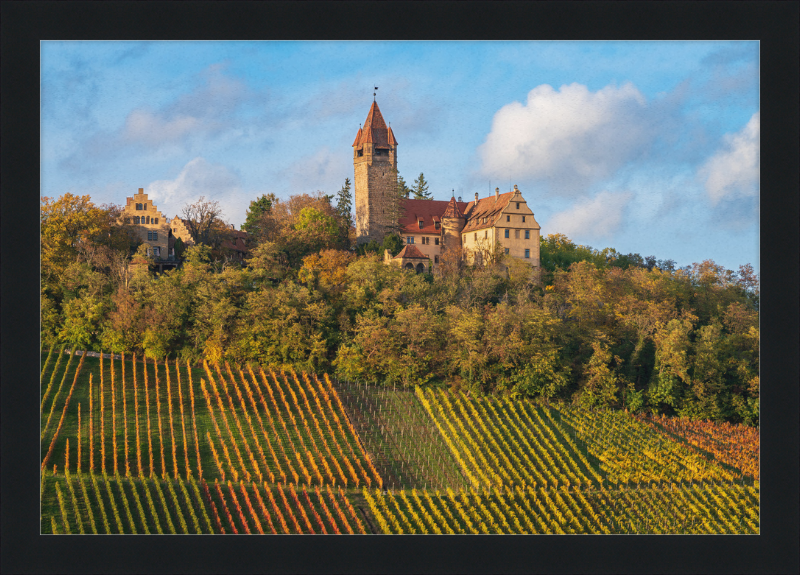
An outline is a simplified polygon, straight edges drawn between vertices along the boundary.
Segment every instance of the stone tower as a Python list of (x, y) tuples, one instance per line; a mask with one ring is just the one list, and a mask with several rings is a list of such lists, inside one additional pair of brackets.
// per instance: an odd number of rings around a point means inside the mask
[(375, 240), (381, 241), (386, 232), (395, 228), (400, 215), (396, 190), (397, 186), (397, 142), (390, 127), (386, 124), (377, 104), (373, 102), (363, 127), (359, 129), (353, 145), (354, 151), (354, 187), (356, 218), (356, 236), (359, 243)]
[(459, 208), (455, 198), (456, 197), (452, 197), (441, 217), (443, 233), (442, 235), (443, 249), (450, 247), (461, 247), (461, 234), (466, 222), (466, 218)]

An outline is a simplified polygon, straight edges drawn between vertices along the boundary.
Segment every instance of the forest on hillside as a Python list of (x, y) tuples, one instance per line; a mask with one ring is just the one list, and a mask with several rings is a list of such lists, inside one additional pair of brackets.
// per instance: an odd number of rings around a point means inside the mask
[(360, 380), (402, 386), (447, 386), (471, 395), (493, 394), (569, 402), (584, 407), (606, 406), (636, 413), (653, 413), (758, 425), (759, 415), (759, 283), (751, 265), (730, 271), (708, 260), (677, 269), (673, 261), (578, 246), (559, 233), (541, 239), (541, 274), (537, 277), (526, 263), (495, 253), (471, 267), (453, 252), (434, 275), (410, 273), (382, 263), (383, 246), (397, 253), (402, 244), (398, 235), (389, 235), (383, 245), (354, 247), (348, 182), (336, 196), (300, 195), (282, 201), (266, 195), (251, 203), (245, 227), (252, 239), (245, 266), (228, 260), (217, 242), (184, 249), (182, 267), (156, 276), (149, 268), (152, 262), (124, 226), (115, 225), (120, 207), (94, 205), (88, 195), (41, 199), (41, 334), (43, 348), (67, 348), (143, 354), (152, 359), (220, 360), (334, 374), (344, 380)]

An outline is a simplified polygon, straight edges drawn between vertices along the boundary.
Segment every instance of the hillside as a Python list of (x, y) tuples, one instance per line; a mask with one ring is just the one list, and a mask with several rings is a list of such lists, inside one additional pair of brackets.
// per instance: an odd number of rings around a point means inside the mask
[(114, 533), (759, 533), (759, 509), (757, 439), (740, 427), (706, 423), (701, 426), (679, 419), (644, 420), (621, 411), (543, 404), (522, 398), (473, 397), (440, 388), (400, 389), (342, 382), (306, 373), (215, 363), (196, 366), (179, 362), (157, 363), (71, 355), (61, 350), (42, 354), (42, 533)]

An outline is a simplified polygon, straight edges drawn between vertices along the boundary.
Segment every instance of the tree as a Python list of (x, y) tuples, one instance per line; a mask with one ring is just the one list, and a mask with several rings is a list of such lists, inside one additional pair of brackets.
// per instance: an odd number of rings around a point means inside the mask
[(402, 176), (398, 174), (397, 179), (398, 184), (397, 187), (398, 194), (402, 197), (409, 198), (410, 194), (411, 194), (412, 190), (406, 183)]
[(242, 227), (242, 229), (255, 238), (259, 238), (264, 233), (264, 220), (269, 214), (273, 205), (278, 202), (273, 192), (268, 194), (263, 194), (255, 200), (251, 201), (246, 214), (246, 220)]
[[(388, 224), (384, 228), (382, 232), (384, 237), (389, 234), (399, 234), (401, 229), (400, 223), (400, 219), (403, 214), (404, 209), (403, 205), (407, 197), (407, 188), (402, 187), (398, 184), (393, 191), (390, 189), (388, 201), (387, 200), (386, 212)], [(400, 177), (396, 169), (392, 169), (396, 182)]]
[(335, 207), (337, 214), (341, 219), (347, 230), (348, 230), (353, 226), (352, 209), (352, 204), (351, 183), (348, 177), (341, 189), (337, 193), (337, 202)]
[(403, 249), (404, 245), (402, 238), (398, 234), (390, 233), (385, 236), (382, 244), (383, 250), (389, 250), (393, 258), (395, 256)]
[(204, 244), (214, 247), (220, 244), (222, 240), (219, 233), (221, 227), (217, 224), (224, 224), (222, 217), (223, 213), (218, 201), (206, 200), (203, 195), (196, 203), (185, 205), (181, 213), (183, 221), (186, 225), (195, 244)]
[(95, 240), (105, 231), (109, 231), (108, 213), (93, 203), (89, 195), (79, 196), (67, 193), (57, 199), (41, 196), (40, 219), (41, 259), (41, 272), (43, 283), (52, 283), (57, 289), (58, 279), (68, 265), (77, 258), (79, 244), (83, 241)]
[(418, 178), (414, 181), (414, 185), (411, 190), (414, 195), (414, 199), (423, 199), (428, 200), (432, 199), (432, 194), (428, 191), (429, 186), (428, 182), (424, 179), (424, 174), (421, 172)]

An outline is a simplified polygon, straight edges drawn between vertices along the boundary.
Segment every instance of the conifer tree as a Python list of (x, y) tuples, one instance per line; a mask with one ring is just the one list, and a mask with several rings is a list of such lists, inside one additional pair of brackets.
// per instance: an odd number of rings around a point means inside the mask
[(401, 197), (407, 198), (411, 195), (412, 190), (407, 184), (402, 176), (398, 175), (398, 183), (397, 187), (398, 193)]
[(424, 174), (421, 172), (418, 178), (414, 182), (414, 186), (411, 190), (414, 195), (414, 199), (424, 199), (428, 200), (433, 199), (432, 194), (428, 191), (429, 186), (428, 182), (424, 179)]
[(337, 199), (336, 208), (337, 213), (348, 230), (353, 226), (352, 209), (352, 202), (351, 183), (348, 177), (341, 189), (338, 192), (336, 196)]

